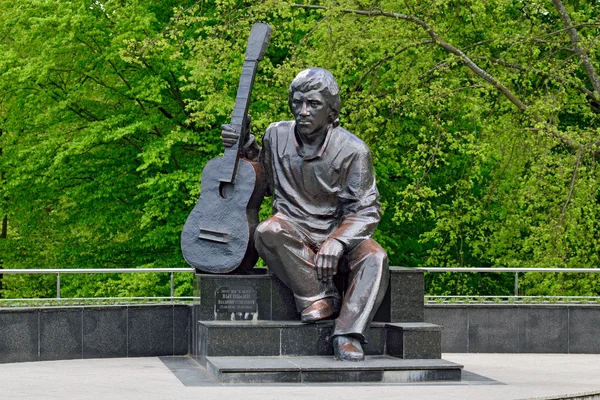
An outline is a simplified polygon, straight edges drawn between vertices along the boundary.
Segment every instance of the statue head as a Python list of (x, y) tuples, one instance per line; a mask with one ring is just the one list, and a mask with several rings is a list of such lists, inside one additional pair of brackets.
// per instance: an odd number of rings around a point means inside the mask
[(304, 93), (315, 90), (321, 94), (325, 100), (329, 109), (329, 116), (330, 122), (335, 127), (339, 125), (339, 115), (341, 103), (339, 92), (339, 87), (334, 77), (329, 71), (322, 68), (311, 68), (300, 72), (293, 80), (289, 87), (289, 93), (288, 104), (293, 111), (292, 100), (295, 92), (299, 91)]

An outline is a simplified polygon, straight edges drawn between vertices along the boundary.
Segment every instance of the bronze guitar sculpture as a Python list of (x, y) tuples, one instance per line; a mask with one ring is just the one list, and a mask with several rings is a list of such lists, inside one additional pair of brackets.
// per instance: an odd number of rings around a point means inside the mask
[(258, 223), (258, 210), (263, 199), (266, 187), (263, 170), (259, 163), (241, 158), (242, 149), (248, 135), (248, 107), (258, 63), (263, 58), (270, 39), (271, 27), (265, 24), (255, 24), (251, 30), (231, 122), (228, 126), (239, 135), (239, 140), (232, 146), (226, 147), (223, 157), (218, 157), (208, 162), (202, 172), (200, 197), (184, 226), (181, 237), (181, 246), (183, 255), (187, 263), (202, 272), (217, 273), (243, 272), (253, 268), (258, 257), (254, 244), (254, 231)]

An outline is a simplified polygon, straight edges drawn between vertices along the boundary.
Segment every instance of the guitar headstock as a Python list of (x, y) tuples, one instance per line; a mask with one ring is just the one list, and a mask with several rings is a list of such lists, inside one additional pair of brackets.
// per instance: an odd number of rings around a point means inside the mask
[(259, 61), (263, 59), (265, 53), (269, 43), (272, 29), (270, 25), (261, 23), (257, 23), (252, 26), (246, 50), (245, 60), (250, 61)]

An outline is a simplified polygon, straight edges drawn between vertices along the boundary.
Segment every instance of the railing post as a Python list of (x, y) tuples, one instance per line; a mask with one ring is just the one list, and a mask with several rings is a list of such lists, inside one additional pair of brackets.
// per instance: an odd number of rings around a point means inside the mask
[(60, 293), (61, 289), (60, 284), (60, 273), (57, 273), (57, 294), (56, 298), (59, 299), (60, 299), (61, 295)]
[(174, 295), (174, 272), (171, 271), (170, 276), (170, 291), (171, 301), (173, 301)]
[(519, 273), (517, 272), (515, 273), (514, 286), (514, 295), (516, 298), (519, 294), (518, 290), (519, 288), (519, 279), (518, 277)]

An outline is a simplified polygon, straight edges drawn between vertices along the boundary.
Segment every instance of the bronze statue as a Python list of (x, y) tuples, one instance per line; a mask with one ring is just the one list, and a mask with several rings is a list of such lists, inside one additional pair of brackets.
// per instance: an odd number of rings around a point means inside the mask
[[(254, 237), (256, 249), (271, 271), (293, 291), (302, 322), (309, 323), (336, 316), (333, 334), (333, 345), (336, 359), (356, 361), (365, 359), (361, 343), (365, 343), (365, 335), (387, 289), (389, 272), (386, 251), (371, 238), (381, 214), (370, 151), (363, 141), (339, 126), (340, 97), (338, 84), (329, 71), (319, 68), (312, 68), (299, 73), (289, 87), (289, 105), (295, 121), (281, 121), (269, 126), (263, 138), (262, 149), (255, 143), (253, 135), (249, 135), (244, 147), (245, 157), (261, 162), (267, 179), (268, 191), (273, 197), (273, 215), (258, 225)], [(229, 125), (224, 125), (222, 133), (224, 146), (231, 146), (238, 142), (239, 134)], [(335, 274), (347, 278), (346, 293), (342, 299), (332, 279)]]

